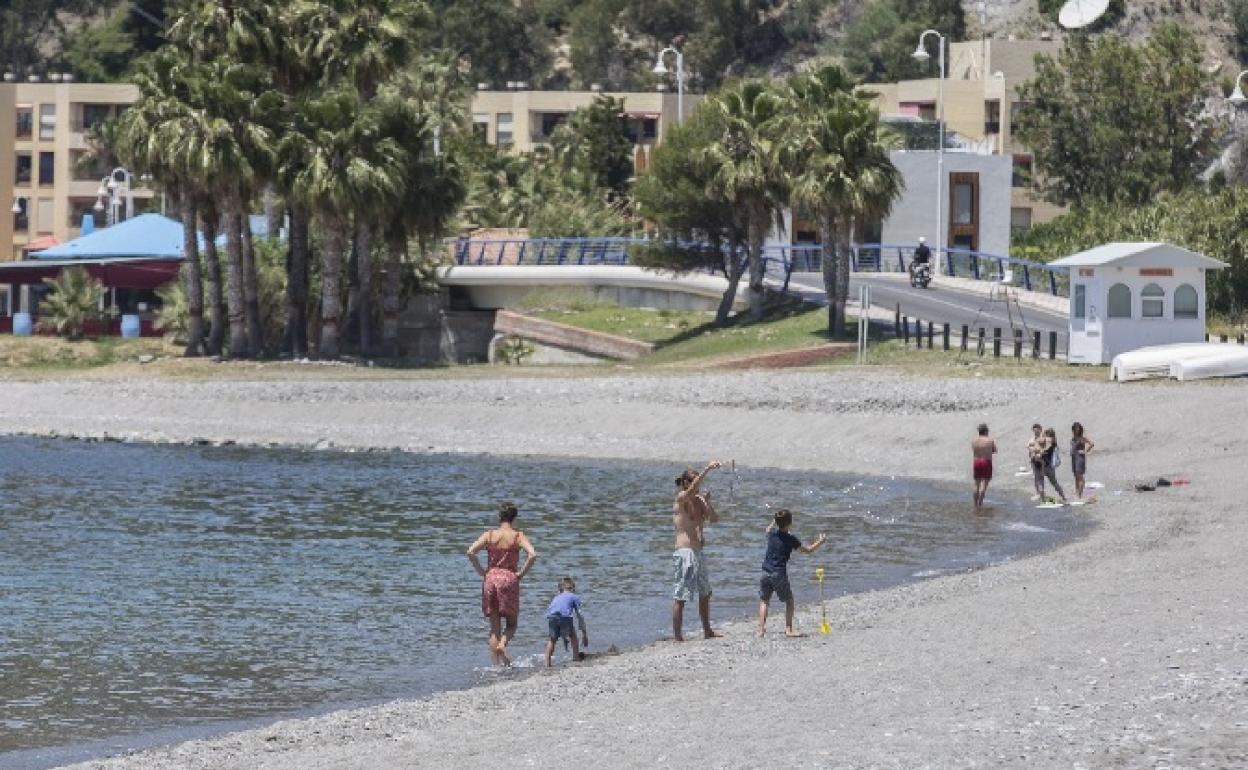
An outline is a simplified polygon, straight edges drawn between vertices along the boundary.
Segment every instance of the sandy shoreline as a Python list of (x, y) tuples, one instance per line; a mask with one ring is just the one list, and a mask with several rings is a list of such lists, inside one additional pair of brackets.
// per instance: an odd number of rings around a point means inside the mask
[[(583, 667), (415, 701), (319, 717), (78, 766), (82, 768), (473, 768), (500, 763), (592, 762), (599, 767), (709, 766), (714, 767), (1231, 767), (1248, 765), (1248, 612), (1239, 593), (1248, 575), (1240, 547), (1248, 527), (1241, 517), (1248, 461), (1246, 383), (1127, 387), (1076, 382), (912, 378), (876, 373), (808, 372), (518, 379), (257, 382), (99, 381), (5, 382), (4, 431), (156, 441), (194, 441), (689, 461), (717, 455), (751, 466), (965, 479), (970, 429), (985, 419), (1003, 446), (996, 487), (1025, 488), (1011, 473), (1032, 420), (1063, 428), (1081, 419), (1100, 448), (1089, 465), (1111, 493), (1086, 512), (1099, 524), (1092, 536), (1042, 556), (831, 603), (837, 633), (796, 642), (753, 640), (741, 626), (720, 642), (659, 645)], [(1191, 478), (1192, 486), (1144, 494), (1111, 492), (1160, 474)], [(488, 724), (502, 728), (506, 740), (485, 739)]]

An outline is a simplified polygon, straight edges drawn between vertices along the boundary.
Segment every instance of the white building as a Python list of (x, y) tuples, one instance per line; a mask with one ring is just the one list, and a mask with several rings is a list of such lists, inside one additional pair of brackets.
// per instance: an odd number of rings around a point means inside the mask
[(1206, 272), (1227, 266), (1222, 262), (1172, 245), (1161, 243), (1110, 243), (1052, 262), (1051, 266), (1068, 268), (1070, 272), (1070, 326), (1068, 359), (1071, 363), (1108, 364), (1118, 354), (1153, 345), (1204, 342), (1206, 314)]

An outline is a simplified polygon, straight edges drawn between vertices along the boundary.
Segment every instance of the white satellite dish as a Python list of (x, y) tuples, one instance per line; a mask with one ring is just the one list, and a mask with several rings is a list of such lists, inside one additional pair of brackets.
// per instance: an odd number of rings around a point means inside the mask
[(1059, 24), (1066, 29), (1076, 29), (1084, 27), (1092, 23), (1102, 16), (1108, 8), (1109, 0), (1068, 0), (1059, 11)]

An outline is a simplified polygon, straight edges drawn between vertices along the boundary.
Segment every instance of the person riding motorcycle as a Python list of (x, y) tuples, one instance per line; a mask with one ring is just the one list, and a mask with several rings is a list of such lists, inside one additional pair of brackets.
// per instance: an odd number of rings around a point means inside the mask
[(927, 281), (930, 281), (930, 271), (931, 253), (930, 249), (926, 244), (926, 238), (921, 236), (919, 239), (919, 244), (913, 253), (911, 262), (909, 266), (910, 277), (912, 286), (916, 284), (916, 270), (921, 266), (928, 271), (927, 277)]

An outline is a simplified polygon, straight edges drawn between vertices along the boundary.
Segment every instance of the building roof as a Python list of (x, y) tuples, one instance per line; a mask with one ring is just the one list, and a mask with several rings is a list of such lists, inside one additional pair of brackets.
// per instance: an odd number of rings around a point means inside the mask
[(1159, 267), (1194, 267), (1210, 269), (1220, 269), (1228, 266), (1220, 261), (1167, 243), (1151, 242), (1115, 242), (1106, 244), (1048, 263), (1054, 267), (1099, 267), (1108, 266)]
[(95, 230), (89, 234), (52, 248), (46, 249), (32, 254), (32, 259), (95, 259), (129, 257), (158, 258), (181, 258), (183, 248), (183, 227), (179, 221), (158, 214), (142, 214), (109, 227)]

